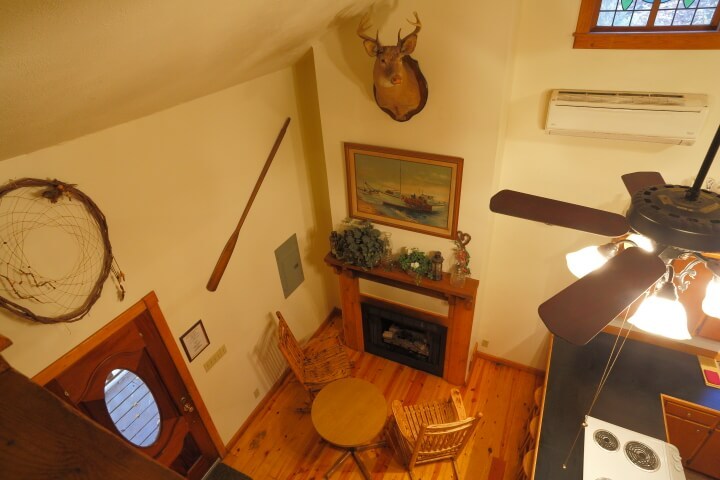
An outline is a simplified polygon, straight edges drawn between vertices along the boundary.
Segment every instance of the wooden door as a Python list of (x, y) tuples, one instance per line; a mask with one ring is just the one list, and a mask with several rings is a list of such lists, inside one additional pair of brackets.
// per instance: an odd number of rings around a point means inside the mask
[(694, 422), (682, 419), (671, 415), (667, 415), (665, 420), (666, 422), (668, 442), (676, 446), (683, 460), (686, 464), (698, 450), (703, 443), (707, 439), (710, 429), (707, 427)]
[(183, 480), (177, 474), (144, 456), (109, 432), (59, 399), (54, 395), (3, 363), (0, 355), (0, 405), (0, 479), (42, 480), (54, 479), (93, 480), (125, 480), (132, 479), (155, 480)]
[[(135, 315), (127, 315), (122, 324), (112, 322), (108, 331), (99, 331), (100, 339), (91, 338), (57, 362), (63, 366), (43, 383), (45, 387), (98, 423), (136, 447), (140, 451), (191, 480), (200, 479), (219, 456), (218, 450), (196, 406), (197, 398), (191, 397), (191, 391), (197, 395), (195, 387), (188, 389), (148, 309), (143, 309)], [(123, 395), (117, 394), (117, 390), (125, 390)]]
[(720, 479), (720, 429), (716, 429), (703, 445), (688, 465), (688, 467), (716, 479)]

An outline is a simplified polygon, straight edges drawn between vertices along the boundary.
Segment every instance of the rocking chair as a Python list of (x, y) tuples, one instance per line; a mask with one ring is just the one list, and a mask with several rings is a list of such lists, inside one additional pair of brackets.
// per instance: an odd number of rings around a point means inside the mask
[(449, 400), (443, 401), (434, 401), (416, 405), (404, 406), (398, 399), (392, 402), (393, 413), (387, 428), (387, 438), (393, 449), (399, 454), (408, 470), (410, 478), (414, 480), (413, 469), (416, 465), (448, 459), (452, 461), (455, 478), (460, 479), (456, 460), (471, 437), (482, 414), (472, 417), (467, 417), (459, 390), (452, 388)]

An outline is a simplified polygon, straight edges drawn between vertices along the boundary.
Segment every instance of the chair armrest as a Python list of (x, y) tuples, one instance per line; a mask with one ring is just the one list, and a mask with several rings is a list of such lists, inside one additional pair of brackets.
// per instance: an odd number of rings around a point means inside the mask
[(410, 444), (414, 444), (415, 440), (413, 436), (412, 431), (406, 417), (402, 402), (398, 400), (394, 400), (391, 405), (393, 417), (398, 428), (400, 432)]
[(451, 388), (450, 399), (453, 407), (458, 420), (464, 420), (467, 416), (459, 389), (453, 388), (452, 390)]

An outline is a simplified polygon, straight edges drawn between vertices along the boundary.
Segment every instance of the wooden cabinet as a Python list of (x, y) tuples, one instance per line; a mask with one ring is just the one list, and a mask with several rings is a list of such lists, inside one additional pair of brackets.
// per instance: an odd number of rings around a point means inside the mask
[(720, 429), (715, 429), (705, 443), (693, 458), (691, 462), (688, 466), (696, 471), (704, 473), (715, 478), (720, 478)]
[(668, 400), (665, 403), (665, 411), (666, 415), (670, 415), (701, 425), (707, 427), (712, 427), (716, 425), (720, 412), (713, 413), (713, 411), (700, 406), (684, 402), (682, 403), (678, 403)]
[(667, 414), (665, 418), (668, 441), (677, 447), (684, 462), (694, 457), (693, 456), (707, 439), (711, 431), (709, 428), (693, 422)]
[(677, 447), (686, 467), (720, 480), (720, 411), (714, 410), (671, 397), (662, 394), (663, 407), (667, 437), (668, 442)]

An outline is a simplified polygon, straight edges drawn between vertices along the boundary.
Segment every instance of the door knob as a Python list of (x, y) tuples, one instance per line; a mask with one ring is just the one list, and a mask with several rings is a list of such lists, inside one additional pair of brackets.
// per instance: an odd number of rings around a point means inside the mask
[(184, 411), (188, 413), (192, 413), (195, 409), (192, 403), (185, 397), (181, 397), (180, 402)]

